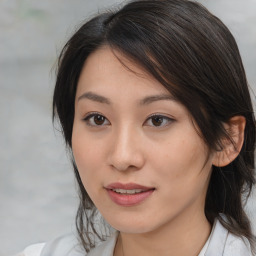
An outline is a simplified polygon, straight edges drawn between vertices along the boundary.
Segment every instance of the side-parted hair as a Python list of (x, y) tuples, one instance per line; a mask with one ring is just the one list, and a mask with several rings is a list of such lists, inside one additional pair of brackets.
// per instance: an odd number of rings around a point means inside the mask
[(243, 146), (237, 158), (225, 167), (213, 167), (212, 173), (206, 198), (205, 213), (208, 220), (212, 225), (216, 217), (232, 233), (248, 239), (253, 247), (254, 238), (251, 229), (250, 222), (242, 206), (248, 197), (255, 182), (254, 170), (255, 124), (254, 114), (245, 73), (237, 45), (232, 35), (225, 25), (204, 7), (198, 3), (185, 0), (139, 0), (130, 2), (117, 10), (109, 11), (99, 14), (82, 25), (68, 41), (61, 52), (58, 63), (56, 84), (53, 99), (53, 120), (59, 119), (67, 147), (70, 151), (76, 178), (79, 186), (80, 202), (76, 220), (78, 233), (84, 248), (87, 252), (95, 246), (92, 234), (103, 240), (103, 236), (95, 229), (94, 221), (97, 210), (87, 193), (80, 178), (72, 153), (72, 146), (71, 142), (74, 117), (74, 107), (77, 84), (84, 63), (90, 54), (105, 45), (124, 54), (128, 58), (137, 63), (160, 82), (172, 95), (188, 109), (202, 136), (210, 151), (223, 149), (222, 141), (224, 137), (232, 143), (232, 139), (222, 125), (234, 116), (240, 115), (245, 117), (246, 121)]

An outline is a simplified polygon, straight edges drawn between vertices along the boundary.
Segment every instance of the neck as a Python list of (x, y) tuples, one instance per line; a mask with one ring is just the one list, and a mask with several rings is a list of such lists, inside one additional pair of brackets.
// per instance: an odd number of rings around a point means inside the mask
[(147, 255), (148, 256), (154, 255), (169, 256), (197, 256), (201, 250), (208, 238), (211, 230), (211, 227), (204, 214), (195, 214), (191, 213), (190, 217), (184, 216), (179, 216), (163, 226), (151, 232), (136, 234), (131, 234), (120, 232), (120, 235), (116, 245), (115, 256)]

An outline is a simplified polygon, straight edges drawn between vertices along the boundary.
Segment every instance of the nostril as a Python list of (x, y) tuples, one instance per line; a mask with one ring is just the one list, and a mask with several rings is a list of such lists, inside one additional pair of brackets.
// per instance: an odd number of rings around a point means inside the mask
[(117, 163), (112, 165), (113, 169), (117, 170), (118, 171), (122, 171), (122, 172), (134, 169), (136, 169), (136, 167), (132, 165), (121, 163), (123, 164), (119, 164)]
[(114, 140), (111, 142), (115, 144), (109, 146), (108, 157), (108, 164), (112, 166), (117, 170), (119, 171), (134, 170), (141, 169), (144, 164), (145, 160), (143, 154), (143, 148), (137, 143), (139, 142), (134, 143), (135, 137), (135, 136), (131, 137), (131, 136), (124, 135), (125, 131), (123, 131), (123, 135), (122, 136), (120, 135), (112, 139)]

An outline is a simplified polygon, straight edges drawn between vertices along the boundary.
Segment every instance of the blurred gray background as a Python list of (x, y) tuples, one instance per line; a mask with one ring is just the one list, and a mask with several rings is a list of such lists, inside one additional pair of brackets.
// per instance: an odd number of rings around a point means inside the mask
[[(54, 73), (52, 69), (63, 44), (82, 21), (99, 10), (115, 5), (122, 1), (106, 0), (71, 0), (0, 0), (0, 145), (0, 256), (10, 255), (20, 251), (26, 246), (30, 244), (49, 240), (62, 234), (74, 231), (74, 220), (78, 200), (76, 195), (72, 170), (67, 158), (63, 141), (59, 133), (53, 129), (51, 121), (51, 99), (54, 83)], [(251, 87), (256, 89), (256, 0), (202, 0), (201, 2), (225, 22), (231, 30), (237, 40)], [(256, 231), (256, 208), (255, 201), (256, 193), (253, 194), (248, 204), (247, 208)], [(253, 100), (255, 105), (255, 96)]]

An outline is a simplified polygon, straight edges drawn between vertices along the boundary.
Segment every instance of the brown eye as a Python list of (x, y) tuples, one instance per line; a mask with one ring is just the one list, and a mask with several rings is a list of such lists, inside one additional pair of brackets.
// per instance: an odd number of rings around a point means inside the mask
[(161, 126), (161, 125), (163, 122), (163, 117), (157, 116), (156, 116), (152, 118), (152, 124), (155, 126)]
[(97, 125), (102, 125), (104, 123), (105, 119), (106, 118), (100, 115), (96, 115), (95, 117), (94, 115), (94, 123)]
[(97, 114), (91, 114), (84, 118), (84, 122), (85, 121), (87, 125), (92, 126), (101, 126), (108, 125), (110, 124), (108, 120), (102, 115), (95, 113)]
[(146, 120), (145, 124), (148, 126), (159, 127), (164, 127), (169, 125), (175, 120), (171, 118), (166, 116), (160, 115), (154, 115), (150, 117)]

